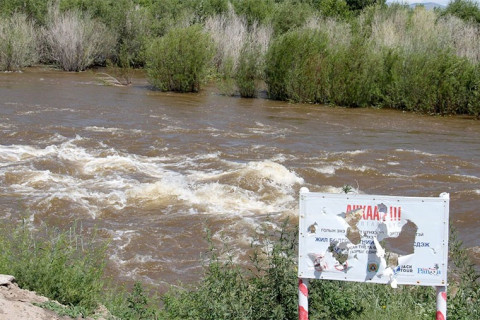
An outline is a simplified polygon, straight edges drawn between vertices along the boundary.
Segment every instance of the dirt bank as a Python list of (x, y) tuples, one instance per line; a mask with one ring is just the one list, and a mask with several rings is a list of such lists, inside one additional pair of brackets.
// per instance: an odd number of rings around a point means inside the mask
[[(50, 300), (45, 297), (38, 295), (34, 292), (33, 292), (19, 288), (15, 281), (15, 277), (8, 275), (0, 275), (0, 320), (67, 320), (71, 320), (72, 318), (65, 316), (60, 316), (54, 312), (34, 305), (34, 303), (43, 303)], [(99, 319), (104, 319), (101, 315)]]

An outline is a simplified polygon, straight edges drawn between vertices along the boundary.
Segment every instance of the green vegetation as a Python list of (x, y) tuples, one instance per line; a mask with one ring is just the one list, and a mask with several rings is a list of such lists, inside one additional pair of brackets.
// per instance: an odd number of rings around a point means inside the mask
[(208, 66), (213, 56), (213, 43), (211, 38), (198, 24), (184, 28), (176, 28), (172, 29), (163, 37), (155, 41), (150, 48), (147, 55), (147, 72), (150, 82), (157, 88), (163, 91), (198, 92), (205, 79)]
[(142, 287), (139, 283), (135, 284), (130, 292), (121, 287), (114, 286), (105, 274), (105, 268), (107, 261), (106, 250), (109, 244), (96, 238), (95, 234), (84, 235), (81, 227), (73, 226), (65, 231), (43, 227), (37, 231), (33, 230), (27, 223), (23, 222), (21, 224), (5, 223), (0, 227), (0, 273), (14, 275), (19, 286), (60, 302), (63, 306), (53, 301), (37, 304), (42, 307), (56, 312), (61, 315), (75, 317), (92, 315), (101, 304), (106, 306), (111, 314), (122, 319), (155, 319), (154, 315), (159, 312), (158, 305)]
[(28, 21), (25, 14), (15, 13), (12, 16), (0, 21), (0, 71), (11, 71), (19, 69), (37, 62), (39, 58), (37, 51), (37, 39), (34, 28), (32, 23)]
[(446, 8), (441, 14), (447, 16), (452, 15), (466, 21), (472, 21), (480, 24), (480, 9), (478, 5), (475, 1), (469, 0), (454, 0), (450, 2)]
[(269, 89), (269, 96), (273, 99), (288, 100), (310, 102), (326, 102), (326, 98), (328, 87), (326, 70), (327, 64), (324, 58), (327, 47), (327, 37), (319, 31), (310, 29), (302, 29), (289, 32), (276, 39), (271, 45), (268, 52), (266, 60), (266, 82)]
[[(480, 117), (480, 23), (480, 9), (475, 2), (468, 0), (454, 0), (443, 10), (428, 11), (421, 7), (413, 9), (400, 5), (386, 5), (383, 0), (164, 0), (61, 0), (57, 1), (21, 0), (0, 1), (0, 16), (4, 17), (0, 26), (0, 70), (17, 70), (38, 62), (54, 63), (64, 70), (80, 71), (93, 66), (113, 66), (128, 73), (130, 68), (146, 67), (151, 83), (161, 90), (198, 91), (208, 72), (209, 79), (217, 79), (221, 91), (226, 94), (253, 98), (265, 87), (270, 98), (299, 102), (322, 103), (352, 107), (392, 108), (431, 114), (467, 114)], [(190, 51), (183, 45), (190, 41), (195, 44)], [(210, 46), (210, 36), (215, 46)]]
[[(35, 291), (65, 304), (65, 307), (51, 301), (39, 305), (62, 314), (74, 317), (91, 315), (101, 303), (107, 308), (110, 315), (123, 319), (206, 319), (297, 319), (298, 285), (296, 266), (298, 237), (297, 227), (286, 220), (280, 229), (265, 228), (258, 233), (259, 238), (252, 243), (249, 263), (241, 265), (234, 262), (234, 257), (227, 248), (219, 249), (211, 245), (203, 278), (195, 285), (179, 289), (178, 285), (160, 298), (162, 303), (137, 283), (129, 290), (114, 285), (104, 276), (107, 244), (90, 235), (86, 241), (79, 228), (73, 227), (65, 232), (54, 230), (34, 231), (26, 225), (3, 225), (0, 229), (0, 273), (13, 274), (21, 287)], [(388, 286), (335, 281), (311, 281), (309, 287), (309, 319), (432, 319), (436, 309), (434, 288), (404, 285), (394, 290)], [(479, 275), (453, 229), (450, 241), (450, 268), (448, 317), (452, 319), (477, 319), (480, 314), (480, 290)]]
[(46, 57), (50, 60), (55, 62), (63, 69), (67, 71), (81, 71), (97, 62), (105, 61), (110, 53), (110, 49), (115, 42), (115, 37), (103, 23), (92, 19), (88, 13), (84, 13), (77, 10), (68, 11), (61, 13), (51, 7), (51, 16), (44, 31), (45, 42), (47, 49)]
[(25, 224), (20, 226), (4, 225), (0, 228), (0, 273), (15, 275), (19, 286), (54, 299), (63, 304), (80, 308), (85, 313), (91, 313), (96, 307), (102, 292), (103, 282), (103, 276), (106, 259), (105, 253), (106, 245), (95, 247), (94, 242), (86, 243), (74, 227), (66, 232), (61, 232), (47, 229), (42, 232), (35, 233)]

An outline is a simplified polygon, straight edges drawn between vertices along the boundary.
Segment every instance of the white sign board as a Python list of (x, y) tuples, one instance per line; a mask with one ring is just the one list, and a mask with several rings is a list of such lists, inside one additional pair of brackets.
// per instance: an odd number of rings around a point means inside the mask
[(315, 193), (302, 190), (300, 194), (299, 250), (299, 261), (298, 274), (299, 278), (308, 278), (380, 283), (421, 285), (446, 286), (447, 281), (449, 194), (442, 194), (439, 198), (379, 196), (351, 194), (333, 194)]

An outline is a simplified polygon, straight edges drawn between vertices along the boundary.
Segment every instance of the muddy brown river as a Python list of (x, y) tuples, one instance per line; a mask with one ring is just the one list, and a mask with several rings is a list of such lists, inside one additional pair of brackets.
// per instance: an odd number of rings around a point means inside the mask
[(44, 225), (66, 227), (76, 221), (86, 230), (99, 229), (102, 237), (111, 238), (109, 272), (121, 281), (141, 280), (163, 289), (177, 281), (190, 282), (198, 279), (206, 249), (205, 228), (211, 229), (215, 241), (228, 243), (241, 260), (258, 227), (266, 222), (278, 224), (287, 216), (297, 219), (299, 188), (306, 187), (313, 191), (338, 193), (346, 183), (359, 189), (360, 193), (405, 196), (437, 196), (443, 192), (451, 193), (450, 218), (478, 265), (480, 261), (480, 121), (459, 117), (433, 117), (388, 110), (335, 108), (324, 106), (222, 96), (211, 87), (198, 94), (181, 94), (153, 91), (141, 74), (136, 74), (130, 87), (104, 86), (94, 71), (75, 74), (33, 67), (22, 73), (0, 73), (0, 220), (26, 218), (36, 227)]

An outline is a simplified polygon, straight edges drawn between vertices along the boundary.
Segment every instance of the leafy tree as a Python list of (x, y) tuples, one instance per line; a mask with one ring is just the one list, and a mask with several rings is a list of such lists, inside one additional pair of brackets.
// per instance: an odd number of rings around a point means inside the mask
[(480, 9), (478, 5), (475, 1), (471, 0), (455, 0), (451, 1), (441, 15), (452, 15), (457, 17), (465, 21), (472, 21), (480, 23)]
[(271, 18), (272, 12), (275, 5), (273, 0), (232, 0), (236, 13), (240, 15), (245, 16), (249, 25), (251, 25), (255, 22), (263, 23), (267, 21)]
[(322, 0), (316, 2), (315, 7), (323, 16), (327, 17), (331, 17), (343, 19), (346, 19), (351, 16), (351, 12), (346, 0)]
[(387, 2), (384, 0), (346, 0), (346, 2), (351, 11), (360, 11), (367, 7), (374, 5), (383, 5)]

